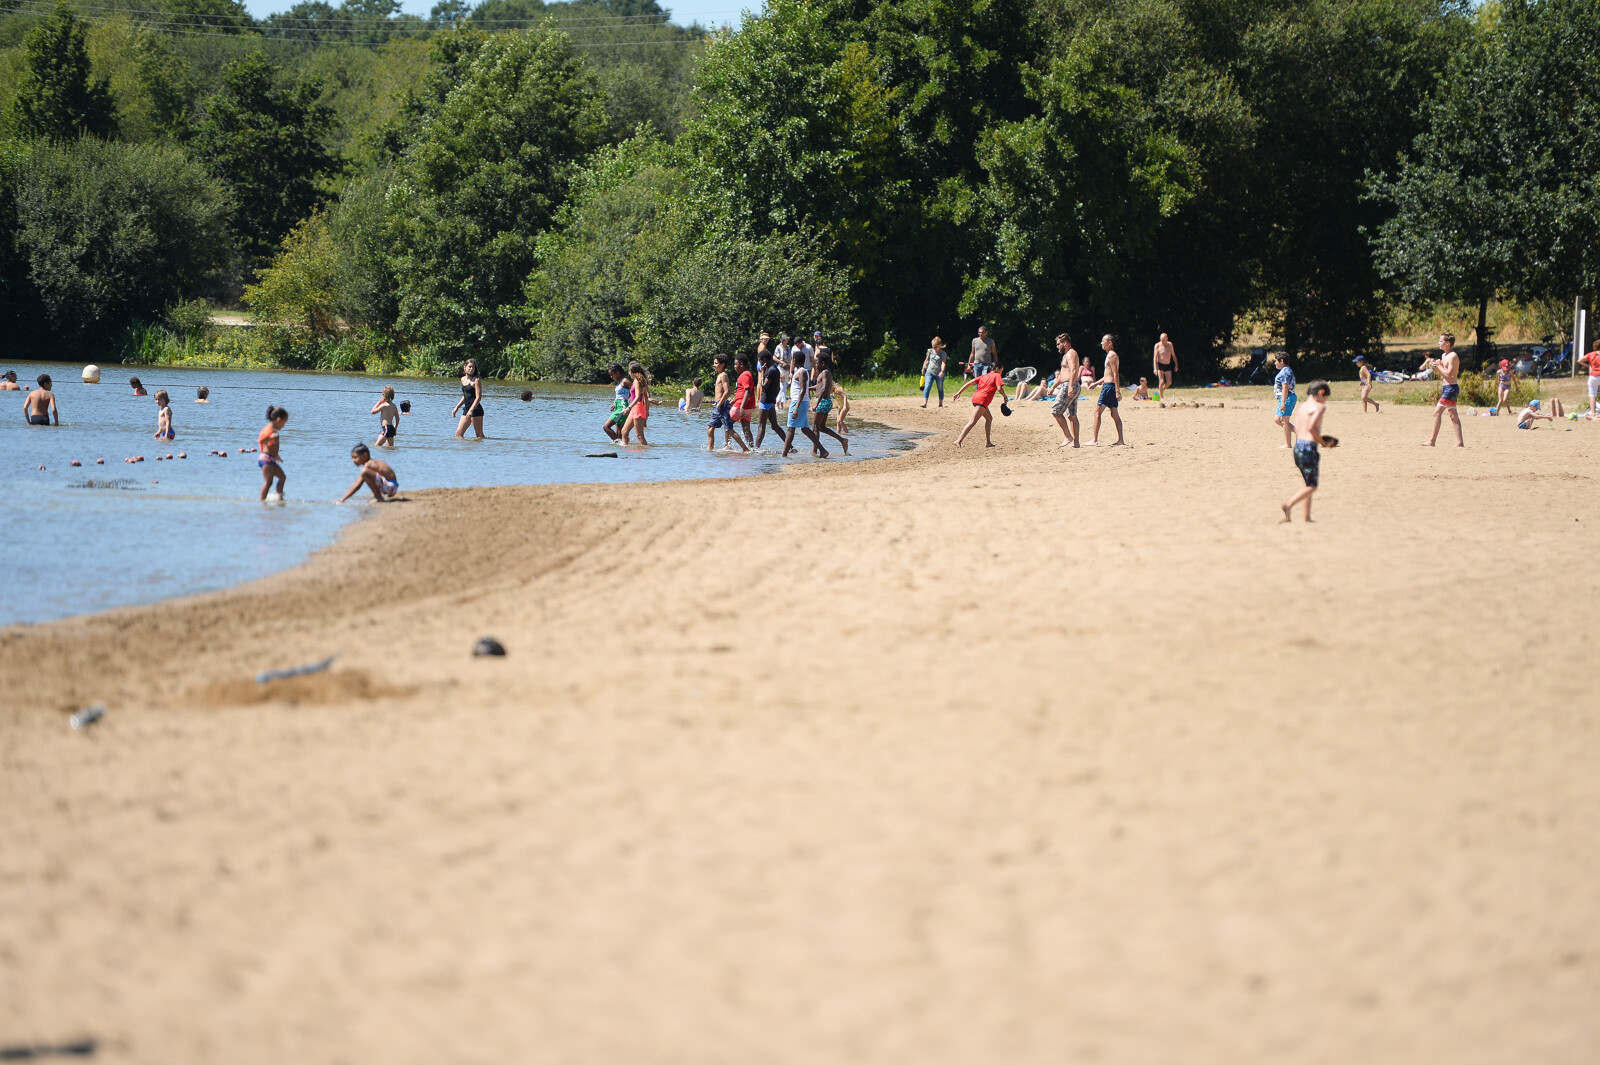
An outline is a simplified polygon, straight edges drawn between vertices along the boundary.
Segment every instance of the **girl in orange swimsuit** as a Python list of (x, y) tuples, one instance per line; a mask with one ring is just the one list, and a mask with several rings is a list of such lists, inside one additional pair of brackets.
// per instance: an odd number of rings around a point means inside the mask
[(649, 446), (645, 436), (646, 423), (649, 416), (649, 392), (648, 373), (638, 361), (631, 361), (627, 369), (633, 381), (630, 412), (622, 433), (623, 441), (627, 442), (630, 432), (637, 431), (639, 444), (643, 446)]

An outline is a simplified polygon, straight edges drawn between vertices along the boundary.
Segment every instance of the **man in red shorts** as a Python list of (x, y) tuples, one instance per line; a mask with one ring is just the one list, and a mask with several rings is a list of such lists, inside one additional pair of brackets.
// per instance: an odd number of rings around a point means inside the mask
[(1424, 362), (1423, 369), (1433, 369), (1439, 373), (1442, 383), (1440, 396), (1435, 406), (1432, 435), (1424, 446), (1435, 446), (1444, 414), (1448, 413), (1453, 423), (1458, 439), (1458, 446), (1465, 446), (1457, 407), (1460, 391), (1459, 383), (1460, 355), (1454, 350), (1455, 336), (1450, 333), (1441, 333), (1440, 338), (1441, 358), (1428, 357)]

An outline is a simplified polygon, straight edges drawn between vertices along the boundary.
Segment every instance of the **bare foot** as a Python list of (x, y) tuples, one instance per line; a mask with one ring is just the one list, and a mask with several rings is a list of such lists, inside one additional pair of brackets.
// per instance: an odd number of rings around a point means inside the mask
[(992, 448), (996, 446), (991, 442), (986, 442), (986, 448)]
[(1423, 442), (1422, 446), (1427, 447), (1433, 447), (1436, 445), (1432, 440), (1427, 442)]
[(1287, 444), (1283, 445), (1279, 445), (1277, 449), (1282, 450), (1289, 449), (1290, 445)]
[(1283, 505), (1281, 508), (1283, 513), (1283, 517), (1280, 523), (1290, 523), (1292, 520), (1291, 513), (1291, 509), (1289, 505)]
[(829, 452), (825, 450), (821, 450), (819, 457), (823, 459), (827, 459), (831, 457)]
[(848, 438), (842, 442), (842, 453), (848, 457), (848, 449), (849, 445)]
[(1057, 448), (1065, 448), (1071, 446), (1076, 446), (1072, 440), (1066, 440), (1059, 444)]
[(1313, 519), (1308, 515), (1307, 515), (1304, 520), (1305, 523), (1315, 523)]
[(962, 442), (959, 438), (955, 443), (955, 447), (959, 449), (962, 445)]
[(1121, 440), (1118, 440), (1113, 444), (1109, 446), (1125, 446), (1125, 441)]
[(1083, 446), (1098, 446), (1098, 442), (1097, 439), (1093, 439)]

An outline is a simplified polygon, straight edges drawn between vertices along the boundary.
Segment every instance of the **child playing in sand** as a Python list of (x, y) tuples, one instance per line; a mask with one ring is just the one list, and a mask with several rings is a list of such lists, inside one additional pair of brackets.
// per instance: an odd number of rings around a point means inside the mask
[(175, 432), (172, 421), (172, 412), (168, 393), (164, 390), (159, 390), (155, 393), (154, 398), (158, 406), (158, 428), (154, 435), (155, 439), (175, 440)]
[(1321, 430), (1330, 388), (1326, 382), (1314, 381), (1308, 389), (1308, 401), (1293, 419), (1296, 436), (1293, 446), (1294, 461), (1303, 478), (1304, 486), (1282, 506), (1283, 522), (1291, 522), (1293, 505), (1304, 502), (1304, 521), (1311, 522), (1311, 504), (1313, 495), (1319, 485), (1320, 461), (1319, 445), (1331, 448), (1338, 446), (1337, 438), (1323, 436)]
[(51, 390), (52, 380), (49, 374), (40, 374), (36, 379), (38, 388), (27, 395), (24, 404), (24, 414), (29, 425), (42, 426), (50, 426), (52, 413), (55, 417), (54, 425), (59, 426), (59, 413), (55, 398)]
[[(282, 467), (279, 454), (280, 434), (290, 415), (284, 408), (269, 405), (266, 412), (267, 424), (258, 434), (258, 463), (263, 475), (263, 483), (260, 494), (261, 502), (281, 502), (286, 481), (286, 475)], [(277, 486), (273, 489), (274, 480)]]
[(704, 399), (704, 393), (702, 389), (702, 378), (695, 376), (679, 403), (679, 409), (685, 411), (694, 411), (699, 409)]
[(395, 392), (393, 386), (386, 386), (382, 389), (381, 398), (369, 412), (380, 416), (380, 434), (375, 442), (375, 446), (394, 448), (400, 411), (394, 402)]
[(1381, 407), (1377, 401), (1369, 399), (1373, 383), (1372, 369), (1365, 356), (1357, 355), (1354, 360), (1358, 370), (1363, 408), (1365, 414), (1369, 401), (1376, 412), (1381, 412)]
[(364, 485), (370, 488), (376, 501), (382, 503), (394, 499), (398, 493), (398, 481), (396, 472), (385, 462), (373, 458), (366, 444), (358, 443), (351, 450), (351, 460), (361, 471), (359, 477), (335, 503), (341, 504), (347, 500)]
[(1148, 386), (1147, 378), (1141, 376), (1137, 386), (1130, 397), (1135, 400), (1150, 400), (1151, 396)]
[(707, 431), (707, 451), (715, 450), (715, 433), (719, 427), (724, 431), (724, 449), (731, 449), (731, 443), (737, 442), (741, 450), (747, 451), (748, 447), (738, 434), (731, 414), (732, 402), (727, 366), (727, 357), (721, 354), (714, 356), (714, 368), (715, 372), (713, 412)]
[(954, 394), (952, 400), (957, 398), (970, 387), (973, 388), (972, 413), (967, 423), (958, 435), (955, 445), (958, 449), (981, 418), (984, 424), (986, 447), (993, 447), (992, 436), (993, 417), (988, 407), (998, 393), (1004, 408), (1007, 399), (1003, 378), (1003, 369), (996, 354), (994, 363), (981, 375), (963, 383)]
[(628, 372), (633, 382), (630, 391), (630, 411), (621, 433), (622, 441), (626, 446), (631, 434), (636, 431), (640, 446), (648, 446), (645, 434), (651, 400), (647, 372), (638, 361), (629, 361)]
[(1542, 407), (1540, 398), (1530, 399), (1527, 406), (1519, 413), (1516, 428), (1532, 430), (1537, 427), (1533, 423), (1538, 420), (1553, 422), (1565, 416), (1564, 407), (1560, 398), (1551, 397), (1547, 409)]
[(205, 404), (209, 404), (209, 389), (205, 386), (200, 386), (197, 390), (197, 397), (194, 403)]

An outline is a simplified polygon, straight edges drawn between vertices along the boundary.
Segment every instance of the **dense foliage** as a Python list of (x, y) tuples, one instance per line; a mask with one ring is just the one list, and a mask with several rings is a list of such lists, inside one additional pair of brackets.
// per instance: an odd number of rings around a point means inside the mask
[(1009, 361), (1038, 361), (1056, 332), (1121, 334), (1125, 353), (1172, 333), (1190, 374), (1213, 367), (1244, 317), (1271, 323), (1282, 343), (1314, 364), (1375, 347), (1397, 305), (1490, 299), (1549, 300), (1600, 287), (1600, 254), (1583, 230), (1599, 209), (1600, 93), (1579, 64), (1600, 47), (1600, 6), (1583, 0), (1005, 0), (774, 0), (733, 33), (674, 26), (654, 0), (439, 0), (427, 19), (400, 14), (396, 0), (306, 0), (258, 22), (234, 0), (101, 0), (77, 10), (40, 0), (7, 0), (0, 17), (0, 312), (12, 350), (71, 352), (141, 323), (210, 344), (191, 321), (197, 297), (244, 301), (258, 320), (251, 357), (287, 364), (444, 371), (471, 354), (493, 372), (592, 380), (608, 361), (640, 356), (662, 373), (684, 372), (713, 352), (750, 347), (757, 332), (822, 328), (843, 353), (847, 371), (907, 372), (933, 333), (956, 339), (988, 320)]

